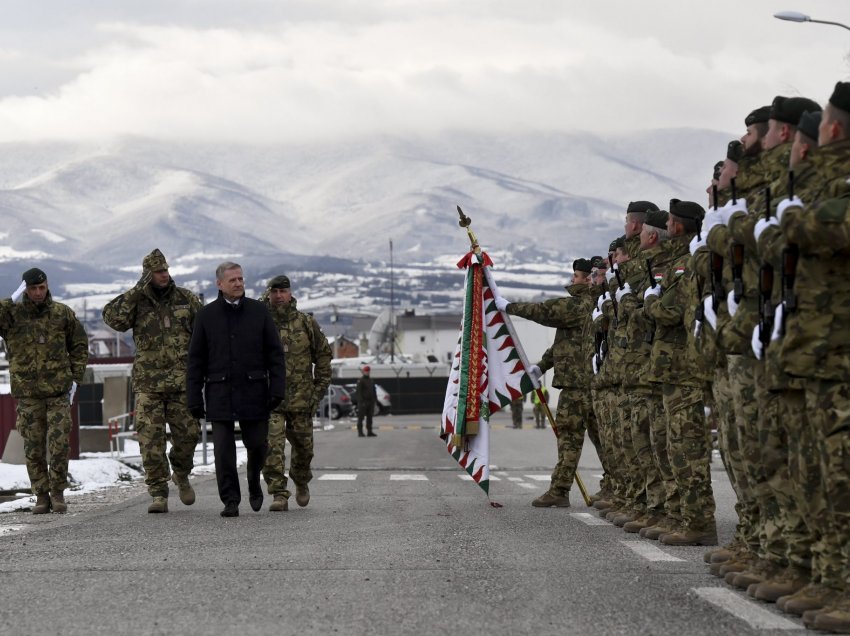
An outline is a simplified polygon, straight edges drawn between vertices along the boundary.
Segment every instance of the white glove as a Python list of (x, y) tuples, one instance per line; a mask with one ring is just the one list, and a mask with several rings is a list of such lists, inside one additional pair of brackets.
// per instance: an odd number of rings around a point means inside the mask
[(501, 296), (496, 296), (494, 300), (496, 305), (496, 308), (500, 311), (505, 312), (506, 308), (510, 303), (510, 302)]
[(597, 299), (597, 309), (601, 310), (606, 302), (611, 302), (611, 298), (608, 292), (606, 291)]
[(751, 346), (754, 354), (757, 360), (761, 360), (763, 353), (763, 345), (761, 341), (761, 324), (757, 323), (754, 328), (751, 341)]
[(613, 269), (609, 268), (606, 272), (605, 277), (607, 282), (610, 282), (615, 276)]
[(758, 220), (754, 228), (754, 239), (758, 242), (760, 236), (768, 227), (773, 226), (778, 226), (779, 222), (776, 217), (772, 217), (768, 219), (762, 218)]
[(73, 404), (74, 398), (77, 388), (77, 384), (74, 380), (71, 387), (69, 391), (69, 404)]
[(725, 206), (717, 211), (720, 213), (720, 223), (724, 225), (728, 224), (729, 219), (735, 214), (740, 212), (746, 214), (747, 212), (747, 203), (745, 199), (740, 198), (734, 203), (730, 202)]
[(734, 317), (736, 313), (738, 308), (738, 304), (734, 298), (734, 290), (731, 290), (727, 296), (728, 312), (730, 317)]
[(712, 227), (719, 224), (721, 219), (720, 210), (723, 208), (713, 209), (715, 208), (710, 208), (705, 215), (702, 226), (702, 234), (707, 235)]
[(771, 337), (771, 341), (776, 341), (781, 339), (782, 335), (782, 329), (784, 318), (784, 302), (780, 302), (775, 308), (774, 321)]
[(527, 369), (527, 373), (536, 381), (539, 381), (543, 374), (543, 373), (538, 365), (532, 365)]
[(804, 203), (796, 195), (790, 199), (786, 198), (779, 202), (777, 206), (776, 217), (779, 222), (788, 207), (804, 207)]
[(650, 296), (656, 296), (660, 297), (662, 290), (661, 285), (656, 284), (655, 288), (651, 286), (646, 289), (644, 293), (644, 298), (645, 302)]
[(17, 302), (21, 297), (26, 289), (27, 285), (25, 281), (22, 281), (18, 288), (12, 293), (11, 298), (13, 302)]
[(710, 295), (703, 300), (703, 314), (705, 319), (716, 332), (717, 326), (717, 317), (713, 305), (713, 299)]
[(701, 234), (693, 237), (689, 245), (690, 254), (694, 255), (699, 248), (707, 246), (706, 238), (707, 236), (707, 228), (703, 225), (703, 230)]
[(591, 315), (593, 323), (594, 322), (598, 319), (602, 317), (603, 313), (602, 312), (599, 308), (595, 308)]
[(593, 355), (595, 356), (592, 356), (592, 367), (594, 375), (597, 375), (599, 371), (598, 369), (597, 362), (597, 356)]
[(622, 301), (622, 298), (626, 295), (634, 293), (627, 281), (622, 288), (618, 289), (615, 293), (615, 297), (618, 303)]

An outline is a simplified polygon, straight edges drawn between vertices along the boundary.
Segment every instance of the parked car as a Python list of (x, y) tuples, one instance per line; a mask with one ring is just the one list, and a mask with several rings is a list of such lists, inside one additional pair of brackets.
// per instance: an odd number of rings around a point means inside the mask
[(328, 417), (329, 413), (331, 419), (336, 419), (351, 414), (353, 410), (353, 404), (352, 397), (344, 387), (337, 385), (330, 385), (329, 389), (330, 393), (330, 408), (327, 391), (320, 401), (317, 410), (318, 417)]
[[(389, 393), (380, 385), (376, 384), (377, 401), (372, 415), (385, 415), (391, 413), (391, 399)], [(356, 413), (357, 407), (356, 383), (353, 383), (344, 385), (344, 386), (350, 394)]]

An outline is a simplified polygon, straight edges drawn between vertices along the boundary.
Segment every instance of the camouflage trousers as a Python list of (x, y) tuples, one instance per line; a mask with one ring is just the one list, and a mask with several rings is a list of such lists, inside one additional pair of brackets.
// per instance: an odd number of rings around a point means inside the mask
[(622, 459), (622, 477), (625, 487), (625, 506), (629, 509), (639, 513), (645, 512), (646, 506), (645, 489), (638, 470), (638, 461), (633, 444), (631, 423), (632, 417), (631, 411), (632, 401), (627, 388), (621, 386), (617, 392), (612, 393), (612, 412), (614, 416), (614, 445), (619, 448)]
[[(663, 515), (666, 493), (662, 472), (672, 481), (672, 475), (666, 451), (666, 430), (662, 399), (657, 386), (641, 386), (630, 389), (631, 409), (631, 437), (635, 460), (634, 470), (645, 494), (645, 511), (651, 516)], [(656, 448), (656, 422), (660, 422), (660, 427), (663, 432), (661, 449)]]
[(44, 494), (50, 491), (64, 491), (68, 486), (67, 476), (70, 447), (69, 440), (72, 424), (70, 405), (66, 394), (50, 398), (18, 398), (16, 428), (23, 439), (26, 463), (33, 494)]
[(515, 428), (522, 428), (523, 405), (522, 401), (517, 404), (511, 402), (511, 409), (512, 423)]
[(693, 530), (713, 529), (715, 525), (714, 515), (715, 507), (711, 484), (710, 465), (711, 447), (710, 434), (705, 417), (702, 387), (662, 384), (663, 405), (667, 421), (667, 447), (678, 496), (678, 515), (675, 509), (675, 495), (672, 506), (667, 507), (668, 515), (679, 521), (686, 529)]
[(850, 385), (841, 382), (814, 380), (805, 382), (805, 397), (811, 425), (816, 432), (821, 464), (822, 486), (827, 508), (827, 526), (824, 531), (820, 576), (823, 584), (839, 589), (850, 589), (850, 516)]
[(269, 495), (283, 494), (288, 500), (291, 494), (287, 487), (287, 475), (285, 471), (285, 444), (288, 439), (292, 449), (288, 475), (296, 485), (305, 485), (312, 479), (311, 462), (314, 455), (313, 424), (310, 412), (296, 412), (288, 411), (283, 413), (273, 412), (269, 421), (269, 451), (263, 471), (263, 476), (267, 484)]
[(727, 362), (729, 384), (733, 389), (734, 429), (729, 436), (729, 444), (737, 446), (741, 464), (737, 464), (737, 456), (729, 453), (728, 458), (733, 471), (736, 475), (735, 479), (738, 489), (739, 515), (747, 521), (741, 524), (745, 546), (749, 552), (764, 558), (759, 536), (760, 530), (760, 506), (764, 496), (764, 479), (761, 467), (761, 450), (759, 446), (758, 427), (758, 405), (755, 386), (755, 360), (741, 355), (727, 355)]
[[(136, 394), (136, 428), (145, 474), (145, 482), (152, 497), (168, 496), (170, 473), (186, 476), (191, 472), (194, 462), (194, 453), (198, 442), (200, 431), (199, 421), (188, 412), (186, 393), (159, 393), (141, 392)], [(171, 449), (167, 455), (166, 422), (171, 434)]]
[(608, 388), (593, 388), (591, 392), (594, 417), (599, 443), (595, 446), (603, 469), (603, 477), (600, 483), (600, 488), (614, 495), (616, 490), (615, 477), (613, 473), (610, 428), (608, 424), (606, 392)]
[(558, 460), (551, 477), (549, 492), (554, 495), (563, 496), (567, 495), (574, 480), (580, 457), (585, 436), (586, 424), (593, 415), (591, 398), (585, 389), (563, 388), (560, 392), (555, 420), (557, 433)]

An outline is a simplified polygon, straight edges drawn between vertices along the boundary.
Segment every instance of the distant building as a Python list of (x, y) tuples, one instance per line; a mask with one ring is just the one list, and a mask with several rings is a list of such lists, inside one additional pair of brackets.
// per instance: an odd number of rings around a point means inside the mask
[(360, 352), (358, 344), (349, 339), (344, 336), (338, 336), (336, 337), (329, 337), (328, 341), (332, 349), (334, 358), (352, 358), (360, 356)]

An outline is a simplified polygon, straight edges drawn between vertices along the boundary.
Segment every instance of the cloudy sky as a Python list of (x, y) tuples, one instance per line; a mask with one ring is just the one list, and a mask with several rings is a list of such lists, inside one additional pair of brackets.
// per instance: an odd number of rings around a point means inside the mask
[(832, 26), (783, 22), (771, 17), (777, 10), (798, 9), (820, 19), (850, 23), (850, 3), (819, 1), (716, 0), (712, 2), (633, 0), (85, 0), (4, 0), (0, 32), (0, 141), (93, 140), (132, 135), (175, 140), (306, 142), (367, 134), (424, 134), (446, 130), (518, 131), (522, 129), (609, 132), (666, 127), (700, 127), (739, 133), (745, 113), (779, 94), (809, 96), (823, 103), (837, 80), (850, 78), (850, 31)]

